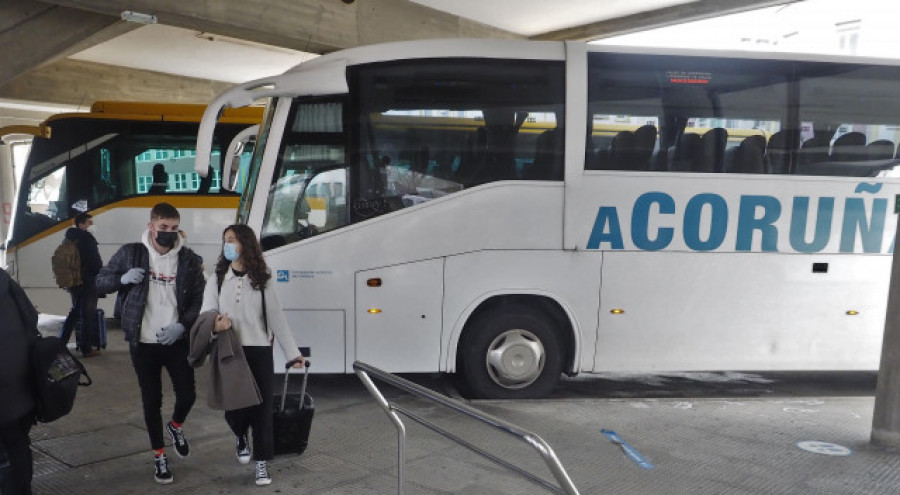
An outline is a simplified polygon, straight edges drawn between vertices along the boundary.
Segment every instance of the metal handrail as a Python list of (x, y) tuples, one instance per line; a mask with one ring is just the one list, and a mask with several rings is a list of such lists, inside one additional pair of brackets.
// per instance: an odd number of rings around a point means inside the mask
[[(551, 447), (539, 436), (518, 426), (480, 411), (458, 401), (434, 392), (426, 388), (357, 360), (353, 365), (353, 369), (364, 385), (394, 424), (398, 432), (398, 495), (403, 495), (406, 430), (398, 413), (403, 415), (480, 455), (553, 492), (568, 495), (579, 495), (578, 491)], [(491, 455), (458, 437), (388, 401), (373, 382), (370, 375), (394, 387), (431, 401), (493, 427), (518, 439), (535, 449), (544, 461), (560, 485), (557, 486), (518, 467)]]

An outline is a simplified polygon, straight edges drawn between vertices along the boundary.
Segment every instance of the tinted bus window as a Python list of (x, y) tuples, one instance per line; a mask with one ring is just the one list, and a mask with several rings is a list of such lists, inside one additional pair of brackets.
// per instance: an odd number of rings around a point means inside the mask
[(848, 64), (797, 63), (798, 94), (801, 126), (798, 138), (799, 144), (794, 173), (809, 175), (827, 175), (869, 177), (881, 176), (894, 177), (900, 176), (900, 171), (895, 171), (895, 149), (900, 137), (900, 71), (897, 67), (890, 67)]
[(350, 79), (355, 85), (353, 93), (358, 95), (359, 121), (360, 165), (355, 172), (354, 220), (361, 220), (406, 207), (412, 206), (477, 185), (500, 180), (563, 180), (564, 66), (562, 62), (499, 60), (446, 59), (437, 61), (421, 60), (365, 65), (352, 69)]
[(590, 121), (585, 168), (597, 170), (763, 173), (768, 172), (763, 154), (769, 137), (781, 130), (789, 121), (788, 108), (790, 65), (784, 62), (602, 53), (591, 53), (589, 57), (588, 104)]

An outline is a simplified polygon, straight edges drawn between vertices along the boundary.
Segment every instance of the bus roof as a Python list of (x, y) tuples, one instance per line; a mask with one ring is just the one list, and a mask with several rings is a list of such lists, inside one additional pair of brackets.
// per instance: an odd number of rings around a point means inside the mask
[(432, 58), (500, 58), (546, 60), (565, 60), (565, 43), (556, 41), (532, 41), (497, 39), (459, 38), (450, 39), (433, 39), (391, 42), (355, 47), (333, 52), (304, 62), (290, 69), (286, 73), (298, 72), (340, 61), (348, 66), (384, 61)]
[[(337, 51), (306, 61), (288, 70), (286, 74), (303, 71), (339, 61), (348, 66), (377, 62), (429, 58), (493, 58), (565, 60), (565, 42), (499, 39), (453, 38), (398, 41), (355, 47)], [(762, 52), (735, 50), (692, 49), (593, 44), (585, 44), (587, 52), (605, 52), (673, 56), (695, 56), (717, 58), (760, 59), (882, 65), (899, 65), (895, 59), (838, 55), (810, 54), (774, 51)]]
[[(143, 102), (109, 101), (97, 101), (91, 107), (90, 112), (79, 112), (61, 113), (48, 117), (43, 125), (47, 125), (56, 120), (69, 119), (105, 119), (147, 121), (191, 122), (199, 122), (207, 105), (197, 104), (157, 103)], [(219, 121), (226, 123), (238, 123), (255, 124), (260, 122), (264, 111), (264, 107), (245, 107), (234, 109), (226, 109)]]

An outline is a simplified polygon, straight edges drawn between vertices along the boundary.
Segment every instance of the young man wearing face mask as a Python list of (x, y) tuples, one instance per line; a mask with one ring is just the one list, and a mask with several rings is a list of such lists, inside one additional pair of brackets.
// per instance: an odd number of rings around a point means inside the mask
[(103, 265), (94, 233), (96, 232), (92, 215), (84, 212), (77, 215), (74, 220), (74, 227), (69, 228), (65, 234), (65, 238), (76, 243), (78, 248), (81, 264), (82, 284), (68, 289), (72, 300), (72, 306), (69, 314), (65, 321), (60, 337), (63, 342), (68, 342), (75, 328), (80, 320), (83, 328), (79, 336), (76, 332), (76, 343), (85, 358), (100, 355), (97, 327), (97, 306), (98, 294), (95, 283), (95, 278)]
[[(163, 428), (167, 431), (179, 457), (186, 457), (191, 453), (182, 426), (195, 400), (194, 373), (187, 360), (189, 350), (187, 329), (193, 326), (201, 307), (205, 282), (202, 270), (202, 259), (183, 244), (179, 233), (180, 215), (175, 207), (167, 203), (159, 203), (151, 210), (150, 221), (140, 243), (127, 244), (119, 249), (96, 277), (98, 291), (105, 294), (127, 289), (121, 309), (121, 325), (129, 342), (132, 361), (141, 391), (144, 417), (154, 455), (155, 481), (165, 484), (173, 482), (164, 448)], [(174, 410), (170, 422), (162, 423), (162, 368), (168, 371), (175, 394)]]

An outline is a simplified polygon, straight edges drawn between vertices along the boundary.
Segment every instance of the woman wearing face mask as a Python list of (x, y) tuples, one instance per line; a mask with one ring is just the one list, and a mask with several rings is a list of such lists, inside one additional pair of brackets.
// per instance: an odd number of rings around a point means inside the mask
[(223, 233), (223, 248), (215, 269), (215, 275), (207, 281), (201, 312), (217, 311), (214, 328), (215, 333), (232, 330), (237, 334), (245, 356), (262, 398), (262, 403), (255, 406), (225, 412), (225, 419), (236, 437), (236, 451), (239, 462), (244, 465), (251, 460), (251, 447), (247, 439), (248, 430), (252, 430), (252, 457), (256, 462), (256, 485), (266, 485), (271, 483), (267, 462), (274, 457), (273, 429), (273, 398), (272, 381), (274, 366), (271, 341), (277, 340), (286, 358), (299, 368), (303, 366), (304, 360), (298, 349), (276, 294), (268, 284), (271, 277), (255, 234), (251, 228), (237, 223), (226, 228)]

